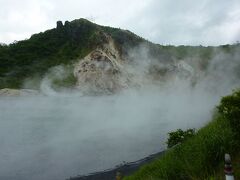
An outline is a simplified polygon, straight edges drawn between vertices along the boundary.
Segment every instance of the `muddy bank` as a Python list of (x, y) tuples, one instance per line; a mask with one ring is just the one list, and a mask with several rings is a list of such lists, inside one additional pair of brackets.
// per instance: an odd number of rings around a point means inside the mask
[(127, 176), (133, 173), (141, 167), (141, 166), (150, 162), (164, 154), (165, 151), (160, 152), (156, 153), (144, 158), (134, 162), (130, 162), (121, 164), (116, 166), (115, 168), (106, 170), (105, 171), (97, 172), (86, 175), (80, 175), (75, 177), (71, 177), (68, 179), (66, 180), (114, 180), (116, 179), (116, 175), (120, 173), (122, 177), (123, 176)]

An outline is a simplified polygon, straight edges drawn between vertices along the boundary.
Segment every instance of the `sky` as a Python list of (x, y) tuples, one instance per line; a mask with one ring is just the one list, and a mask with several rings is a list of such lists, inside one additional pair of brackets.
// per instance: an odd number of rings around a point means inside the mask
[(85, 18), (98, 24), (116, 27), (129, 30), (142, 37), (155, 43), (166, 45), (170, 44), (175, 45), (211, 45), (230, 44), (235, 43), (240, 40), (240, 0), (203, 0), (199, 1), (187, 0), (146, 0), (142, 1), (136, 0), (57, 0), (0, 0), (0, 42), (8, 44), (16, 40), (21, 40), (29, 38), (32, 34), (41, 32), (55, 27), (58, 20), (66, 21), (70, 21), (81, 18)]

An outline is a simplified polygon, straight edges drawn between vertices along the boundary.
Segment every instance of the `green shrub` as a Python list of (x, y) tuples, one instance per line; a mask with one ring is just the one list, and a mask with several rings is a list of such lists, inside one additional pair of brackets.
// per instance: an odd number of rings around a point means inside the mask
[(219, 112), (228, 120), (229, 120), (230, 124), (232, 128), (236, 133), (239, 137), (240, 135), (240, 130), (239, 132), (240, 126), (240, 90), (236, 91), (234, 91), (232, 95), (227, 96), (223, 97), (219, 106), (218, 107)]
[(195, 134), (195, 129), (188, 129), (185, 131), (184, 131), (180, 129), (176, 130), (178, 131), (174, 131), (167, 134), (169, 134), (169, 137), (167, 141), (168, 148), (170, 148), (174, 146), (183, 142), (189, 138), (194, 136)]

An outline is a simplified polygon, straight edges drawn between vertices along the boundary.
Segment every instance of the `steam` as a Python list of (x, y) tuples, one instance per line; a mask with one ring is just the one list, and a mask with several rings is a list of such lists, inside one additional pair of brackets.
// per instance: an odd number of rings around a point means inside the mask
[[(0, 158), (0, 179), (36, 180), (40, 179), (53, 180), (65, 179), (71, 176), (107, 169), (125, 161), (133, 161), (166, 148), (165, 142), (168, 132), (180, 128), (199, 128), (205, 125), (210, 119), (215, 106), (219, 101), (220, 97), (229, 93), (240, 85), (239, 78), (240, 57), (238, 52), (231, 54), (219, 52), (210, 60), (207, 69), (203, 71), (198, 67), (198, 59), (186, 60), (180, 60), (187, 63), (186, 69), (183, 65), (178, 66), (180, 61), (175, 59), (168, 61), (164, 59), (157, 59), (151, 57), (147, 48), (142, 46), (129, 52), (129, 62), (123, 65), (125, 71), (119, 74), (130, 81), (129, 87), (111, 95), (91, 96), (85, 95), (77, 89), (70, 90), (53, 88), (53, 80), (63, 78), (70, 72), (63, 66), (59, 66), (52, 69), (46, 75), (41, 84), (41, 92), (46, 96), (10, 98), (12, 97), (0, 97), (0, 141), (1, 145)], [(170, 70), (162, 77), (162, 70)]]
[(70, 66), (59, 65), (49, 69), (49, 70), (46, 74), (42, 80), (40, 84), (40, 92), (44, 95), (54, 97), (65, 97), (82, 96), (81, 92), (76, 89), (72, 88), (73, 89), (65, 88), (60, 88), (55, 85), (54, 81), (64, 81), (64, 79), (70, 77), (68, 76), (73, 76), (72, 67)]
[(206, 72), (200, 81), (196, 88), (197, 89), (202, 89), (206, 91), (212, 93), (217, 95), (215, 96), (222, 96), (228, 94), (233, 89), (239, 88), (240, 83), (239, 78), (240, 80), (240, 55), (239, 51), (237, 51), (233, 54), (228, 54), (221, 52), (218, 51), (211, 61)]

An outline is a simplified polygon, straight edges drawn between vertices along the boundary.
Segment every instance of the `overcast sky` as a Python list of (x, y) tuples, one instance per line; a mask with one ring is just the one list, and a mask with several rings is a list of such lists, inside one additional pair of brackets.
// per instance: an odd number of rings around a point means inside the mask
[(189, 45), (217, 45), (221, 44), (234, 43), (240, 39), (240, 0), (150, 0), (60, 0), (0, 0), (0, 42), (7, 43), (28, 38), (33, 34), (52, 28), (54, 28), (57, 20), (72, 20), (80, 18), (86, 18), (96, 23), (130, 30), (144, 38), (160, 44), (171, 44), (178, 45), (182, 44)]

